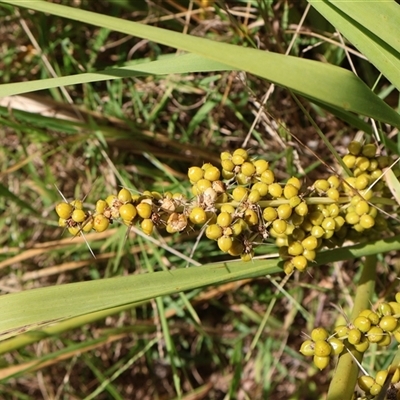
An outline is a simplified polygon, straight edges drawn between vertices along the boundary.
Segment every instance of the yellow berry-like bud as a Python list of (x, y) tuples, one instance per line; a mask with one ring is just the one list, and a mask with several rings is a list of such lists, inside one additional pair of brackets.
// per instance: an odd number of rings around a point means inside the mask
[(348, 154), (343, 157), (343, 161), (346, 166), (351, 169), (354, 168), (356, 161), (356, 156), (352, 155), (353, 154)]
[(257, 213), (254, 210), (248, 209), (247, 208), (244, 214), (244, 220), (249, 226), (253, 226), (258, 224), (259, 221)]
[(221, 227), (219, 225), (215, 224), (210, 224), (212, 225), (207, 226), (205, 233), (207, 238), (211, 240), (217, 240), (223, 235), (223, 231)]
[(400, 305), (397, 301), (395, 302), (390, 302), (388, 303), (390, 306), (392, 310), (392, 315), (399, 319), (400, 315)]
[(256, 172), (256, 168), (252, 162), (248, 162), (246, 161), (241, 165), (240, 170), (245, 176), (249, 177), (253, 176)]
[(341, 183), (339, 179), (336, 175), (331, 175), (327, 180), (331, 188), (339, 189), (338, 188), (340, 187)]
[(226, 212), (221, 212), (217, 217), (217, 224), (222, 227), (227, 227), (231, 224), (233, 219), (231, 214), (230, 214)]
[(363, 229), (368, 229), (372, 228), (375, 224), (375, 219), (371, 216), (367, 214), (366, 215), (362, 215), (359, 222)]
[(379, 313), (383, 316), (390, 315), (392, 314), (392, 310), (389, 304), (387, 303), (381, 303), (378, 308), (379, 309)]
[(302, 254), (304, 250), (304, 249), (301, 243), (297, 241), (295, 241), (288, 246), (288, 254), (292, 256), (297, 256)]
[(118, 200), (123, 203), (127, 203), (131, 201), (132, 201), (132, 196), (129, 190), (122, 188), (119, 192), (117, 196)]
[(353, 325), (357, 328), (362, 332), (365, 333), (369, 331), (371, 327), (371, 322), (367, 317), (363, 316), (359, 316), (354, 320)]
[(299, 256), (295, 256), (291, 261), (295, 268), (299, 270), (300, 271), (304, 271), (306, 268), (308, 264), (308, 262), (306, 258), (302, 255), (297, 255)]
[(106, 201), (102, 200), (98, 200), (96, 203), (96, 208), (95, 206), (96, 212), (96, 213), (101, 214), (104, 212), (107, 207), (107, 205)]
[(248, 157), (248, 154), (246, 150), (242, 148), (239, 148), (235, 150), (232, 155), (232, 159), (235, 156), (239, 156), (241, 157), (246, 161)]
[(295, 187), (296, 186), (290, 184), (286, 184), (283, 190), (283, 194), (286, 199), (290, 199), (294, 197), (297, 197), (299, 189)]
[(363, 190), (367, 188), (369, 184), (369, 180), (370, 182), (368, 175), (364, 173), (365, 174), (358, 175), (355, 181), (355, 188), (358, 190)]
[(58, 226), (62, 227), (66, 227), (67, 225), (67, 220), (62, 218), (59, 218), (58, 225)]
[(285, 220), (289, 219), (292, 213), (292, 209), (289, 204), (280, 204), (277, 209), (278, 217)]
[(275, 178), (273, 171), (272, 171), (268, 169), (261, 174), (260, 178), (261, 182), (262, 182), (268, 185), (272, 184), (274, 182)]
[(364, 336), (362, 336), (359, 342), (355, 344), (354, 343), (354, 347), (358, 352), (362, 353), (365, 353), (368, 349), (370, 345), (370, 343), (368, 339)]
[[(249, 251), (251, 252), (241, 253), (240, 256), (242, 261), (247, 262), (251, 261), (253, 259), (254, 255), (254, 251)], [(229, 251), (230, 255), (231, 253), (231, 248)]]
[(305, 356), (313, 356), (314, 354), (314, 345), (315, 345), (314, 341), (310, 340), (305, 340), (302, 344), (300, 350), (299, 350), (301, 354), (302, 354)]
[(204, 209), (200, 207), (194, 207), (191, 211), (189, 215), (189, 218), (192, 223), (200, 225), (204, 225), (206, 223), (207, 219), (207, 215)]
[(362, 148), (362, 144), (358, 141), (353, 141), (348, 145), (348, 149), (349, 153), (354, 155), (357, 156), (361, 153)]
[(86, 217), (87, 217), (85, 212), (83, 210), (79, 209), (75, 209), (72, 213), (71, 216), (72, 220), (78, 223), (85, 221)]
[(278, 235), (281, 234), (285, 233), (285, 232), (287, 228), (287, 223), (285, 220), (281, 220), (277, 219), (278, 220), (274, 220), (272, 224), (272, 227)]
[(337, 338), (330, 338), (329, 340), (328, 338), (328, 343), (331, 345), (332, 349), (332, 353), (335, 355), (340, 355), (344, 349), (344, 345), (343, 341)]
[(267, 170), (268, 170), (269, 166), (269, 164), (266, 160), (260, 159), (261, 160), (256, 160), (253, 164), (256, 170), (256, 174), (259, 175), (260, 175)]
[(305, 216), (308, 214), (308, 206), (306, 202), (301, 202), (300, 204), (295, 207), (295, 213), (299, 215), (304, 217)]
[(363, 375), (358, 378), (358, 384), (360, 388), (368, 394), (370, 393), (370, 391), (371, 387), (375, 384), (375, 381), (371, 376)]
[(154, 223), (151, 219), (145, 218), (147, 219), (143, 219), (141, 223), (141, 228), (144, 233), (148, 235), (151, 235), (153, 231), (154, 227)]
[(290, 275), (294, 270), (294, 267), (292, 263), (289, 260), (284, 263), (283, 269), (286, 275)]
[(388, 376), (388, 370), (381, 370), (377, 372), (375, 378), (375, 383), (376, 383), (382, 386), (385, 384), (387, 376)]
[[(263, 211), (263, 217), (265, 221), (270, 222), (271, 222), (277, 219), (278, 218), (278, 214), (275, 208), (271, 207), (266, 207)], [(399, 298), (400, 300), (400, 295)]]
[(382, 390), (382, 386), (378, 384), (375, 382), (370, 389), (370, 394), (373, 396), (377, 396)]
[(235, 210), (235, 208), (230, 204), (223, 204), (221, 207), (220, 211), (223, 212), (229, 213), (230, 214), (234, 214)]
[(131, 222), (136, 216), (137, 215), (137, 211), (134, 205), (129, 203), (125, 204), (123, 204), (119, 209), (119, 213), (121, 218), (125, 221), (127, 222)]
[(336, 225), (335, 222), (335, 220), (331, 217), (326, 217), (328, 218), (324, 218), (321, 225), (324, 230), (325, 228), (325, 231), (334, 230)]
[(388, 332), (392, 332), (396, 330), (398, 326), (398, 321), (395, 317), (387, 315), (382, 317), (379, 323), (379, 326), (383, 331)]
[(82, 210), (83, 208), (83, 202), (81, 200), (77, 200), (77, 199), (73, 201), (72, 200), (71, 205), (76, 209)]
[(346, 214), (345, 219), (347, 223), (351, 225), (355, 225), (359, 223), (360, 219), (360, 216), (354, 212), (350, 212)]
[(56, 205), (56, 212), (60, 218), (62, 218), (66, 220), (70, 218), (74, 208), (71, 204), (65, 202), (61, 202)]
[[(236, 239), (233, 239), (232, 243), (232, 247), (228, 250), (228, 254), (234, 257), (240, 256), (242, 255), (244, 251), (244, 247), (242, 242)], [(243, 260), (246, 261), (250, 261), (248, 260)]]
[(362, 338), (362, 334), (360, 330), (356, 328), (353, 328), (348, 331), (348, 339), (349, 343), (354, 345), (359, 344)]
[(93, 229), (94, 225), (94, 219), (92, 218), (90, 218), (87, 222), (82, 225), (82, 231), (86, 233), (90, 232)]
[(325, 234), (325, 230), (320, 226), (314, 225), (311, 230), (311, 235), (316, 238), (320, 238)]
[(268, 193), (268, 186), (266, 183), (260, 182), (256, 182), (252, 187), (251, 189), (253, 190), (257, 190), (260, 194), (263, 197), (267, 195)]
[(75, 237), (75, 236), (79, 236), (81, 235), (81, 231), (79, 227), (80, 226), (72, 226), (74, 227), (69, 227), (68, 230), (71, 235)]
[(94, 223), (93, 228), (98, 232), (102, 232), (106, 230), (108, 228), (109, 224), (109, 219), (104, 216), (105, 215), (99, 214), (94, 216)]
[(315, 366), (321, 370), (326, 368), (329, 364), (330, 358), (329, 356), (318, 356), (314, 355), (313, 360)]
[(385, 332), (382, 337), (382, 339), (376, 344), (381, 347), (386, 347), (390, 345), (391, 341), (391, 335), (389, 333)]
[(270, 195), (274, 198), (278, 198), (282, 196), (283, 190), (281, 186), (277, 183), (271, 183), (268, 188), (268, 191)]
[(302, 185), (301, 181), (296, 177), (291, 177), (291, 179), (290, 177), (286, 183), (287, 184), (292, 185), (298, 189), (299, 190), (301, 189), (301, 185)]
[(375, 144), (365, 144), (362, 148), (362, 155), (369, 158), (374, 158), (376, 154), (377, 148)]
[(314, 261), (316, 257), (316, 252), (317, 251), (313, 250), (304, 249), (303, 254), (304, 257), (309, 261)]
[(327, 192), (330, 187), (330, 186), (327, 180), (323, 179), (320, 179), (315, 181), (314, 186), (315, 190), (319, 193), (323, 193)]
[(383, 337), (384, 333), (382, 329), (378, 326), (374, 326), (370, 328), (370, 329), (367, 333), (367, 337), (369, 342), (372, 343), (377, 343), (381, 341)]
[(318, 246), (318, 239), (314, 236), (309, 236), (302, 240), (302, 245), (304, 249), (311, 250), (315, 250)]
[(311, 223), (316, 226), (320, 226), (325, 218), (323, 213), (322, 212), (317, 210), (312, 212), (308, 215), (308, 218)]
[(204, 174), (204, 170), (199, 167), (193, 166), (194, 167), (190, 167), (188, 171), (188, 177), (191, 182), (194, 183), (198, 182), (199, 180), (203, 178)]
[(238, 186), (233, 189), (232, 194), (233, 199), (238, 202), (242, 202), (246, 201), (249, 192), (247, 188), (240, 186)]
[(205, 170), (204, 175), (204, 179), (208, 179), (210, 181), (215, 181), (219, 180), (221, 173), (220, 175), (220, 171), (217, 167), (213, 166), (211, 166)]
[(206, 179), (201, 179), (197, 181), (196, 186), (199, 192), (200, 193), (204, 193), (206, 189), (211, 188), (212, 186), (212, 184), (210, 180)]
[[(370, 165), (370, 160), (367, 158), (362, 156), (358, 156), (356, 160), (356, 167), (358, 167), (360, 171), (367, 171)], [(355, 172), (355, 176), (357, 176), (356, 174)]]
[(229, 159), (231, 159), (231, 154), (228, 152), (222, 152), (221, 151), (220, 156), (221, 161)]
[(252, 189), (249, 194), (247, 199), (249, 202), (254, 204), (259, 202), (261, 198), (261, 195), (259, 191), (257, 190)]
[(151, 216), (152, 212), (152, 208), (151, 204), (142, 201), (142, 202), (137, 205), (136, 208), (138, 214), (141, 218), (145, 219), (149, 219)]
[(312, 340), (315, 342), (320, 340), (324, 341), (328, 339), (329, 335), (328, 331), (325, 328), (321, 327), (317, 327), (312, 330), (311, 335), (310, 335)]
[(397, 367), (392, 377), (391, 382), (391, 383), (395, 384), (399, 382), (400, 380), (400, 369), (398, 368)]
[(315, 340), (314, 352), (316, 356), (324, 357), (330, 355), (332, 351), (332, 348), (328, 342), (324, 340), (317, 340), (316, 342)]
[(343, 338), (347, 336), (349, 331), (349, 327), (348, 329), (347, 325), (338, 325), (334, 330), (336, 334), (336, 337), (341, 338)]
[(329, 188), (326, 193), (327, 196), (331, 199), (335, 201), (337, 201), (339, 199), (340, 195), (339, 191), (335, 188)]
[(233, 172), (233, 171), (235, 168), (235, 164), (229, 159), (230, 160), (226, 159), (227, 160), (222, 160), (221, 165), (223, 171), (229, 172)]
[(376, 313), (369, 309), (365, 309), (360, 312), (359, 316), (362, 316), (366, 317), (370, 320), (372, 325), (378, 325), (380, 321), (380, 318), (377, 313)]
[(227, 236), (223, 236), (219, 238), (217, 242), (219, 247), (221, 251), (226, 252), (227, 252), (231, 249), (233, 244), (233, 240), (231, 237)]

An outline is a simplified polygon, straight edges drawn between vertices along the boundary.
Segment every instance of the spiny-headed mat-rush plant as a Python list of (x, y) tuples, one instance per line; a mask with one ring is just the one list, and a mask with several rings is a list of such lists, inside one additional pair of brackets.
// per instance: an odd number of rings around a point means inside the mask
[[(397, 167), (392, 165), (398, 151), (393, 138), (400, 123), (399, 114), (380, 98), (400, 87), (398, 30), (399, 6), (394, 2), (309, 2), (306, 11), (318, 11), (336, 28), (345, 53), (350, 49), (342, 35), (384, 75), (368, 86), (352, 72), (328, 63), (279, 54), (278, 35), (272, 38), (278, 52), (252, 48), (251, 36), (240, 25), (235, 26), (248, 41), (233, 45), (78, 9), (41, 1), (25, 2), (1, 1), (0, 5), (6, 10), (15, 10), (10, 6), (18, 6), (138, 37), (187, 52), (178, 56), (161, 57), (157, 60), (60, 77), (0, 85), (0, 95), (5, 96), (70, 85), (131, 77), (231, 70), (245, 71), (287, 89), (335, 157), (338, 167), (327, 168), (324, 175), (312, 180), (299, 170), (282, 179), (270, 160), (255, 150), (243, 147), (221, 152), (220, 161), (193, 164), (188, 170), (189, 190), (148, 190), (145, 186), (134, 190), (121, 179), (122, 189), (106, 194), (90, 208), (79, 199), (59, 202), (56, 207), (60, 225), (78, 239), (91, 231), (102, 233), (110, 226), (127, 225), (130, 231), (139, 227), (145, 235), (165, 232), (158, 243), (167, 240), (168, 234), (177, 234), (167, 248), (178, 246), (180, 236), (195, 234), (197, 247), (203, 244), (200, 235), (215, 242), (222, 252), (241, 257), (241, 262), (224, 261), (212, 264), (154, 272), (154, 265), (144, 258), (149, 272), (108, 279), (100, 279), (25, 291), (0, 297), (2, 315), (0, 326), (3, 342), (0, 348), (2, 353), (21, 348), (51, 335), (60, 335), (82, 325), (122, 311), (133, 310), (154, 298), (172, 371), (172, 393), (180, 398), (202, 384), (185, 386), (187, 370), (183, 368), (166, 319), (165, 304), (160, 297), (245, 279), (268, 276), (290, 300), (284, 286), (270, 277), (286, 275), (300, 283), (323, 264), (365, 257), (359, 273), (354, 276), (357, 289), (350, 309), (339, 312), (335, 326), (316, 326), (307, 331), (298, 347), (304, 356), (312, 356), (316, 367), (325, 371), (335, 355), (339, 357), (330, 377), (327, 399), (374, 398), (397, 395), (396, 385), (399, 380), (398, 357), (394, 351), (398, 337), (399, 296), (396, 292), (396, 279), (378, 302), (375, 293), (377, 254), (391, 253), (400, 247), (397, 231)], [(340, 158), (328, 139), (318, 129), (304, 104), (309, 101), (318, 112), (323, 108), (365, 133), (365, 138), (349, 141), (348, 152)], [(159, 342), (155, 335), (142, 346), (136, 346), (126, 363), (108, 371), (104, 377), (89, 358), (85, 360), (101, 383), (93, 396), (105, 389), (118, 399), (118, 393), (108, 386), (116, 377), (129, 369), (137, 359)], [(234, 372), (221, 392), (232, 398), (237, 397), (244, 374), (247, 350), (239, 345), (228, 358)], [(269, 317), (260, 319), (255, 341), (250, 344), (251, 352), (258, 346)], [(181, 300), (201, 329), (200, 320), (187, 297), (182, 294)], [(259, 9), (266, 26), (270, 17), (268, 3), (259, 1)], [(276, 258), (258, 258), (272, 249), (280, 252)], [(307, 317), (308, 313), (298, 301), (289, 301)], [(5, 375), (4, 379), (34, 366), (25, 364), (23, 369)], [(53, 360), (63, 357), (71, 348), (53, 355)], [(299, 387), (294, 398), (304, 398), (304, 389)], [(96, 346), (96, 338), (78, 350)], [(218, 12), (229, 11), (229, 5), (224, 3)], [(380, 97), (374, 93), (375, 87), (381, 88)], [(371, 124), (358, 116), (371, 118)], [(374, 358), (365, 356), (371, 350)], [(293, 360), (301, 359), (293, 352)], [(197, 264), (189, 258), (188, 263)]]

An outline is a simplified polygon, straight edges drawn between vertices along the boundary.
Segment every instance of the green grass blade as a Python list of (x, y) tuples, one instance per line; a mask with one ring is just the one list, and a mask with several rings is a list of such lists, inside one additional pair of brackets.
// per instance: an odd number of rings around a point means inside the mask
[[(255, 260), (251, 262), (232, 262), (209, 264), (204, 266), (121, 277), (42, 288), (13, 294), (4, 295), (0, 297), (0, 308), (2, 312), (2, 317), (0, 321), (0, 334), (2, 339), (66, 319), (99, 311), (130, 304), (134, 305), (138, 302), (147, 300), (157, 297), (211, 285), (216, 285), (233, 281), (281, 273), (282, 269), (278, 260)], [(317, 265), (400, 249), (400, 235), (392, 238), (382, 240), (372, 243), (353, 246), (323, 252), (319, 254), (316, 261)]]
[(366, 1), (361, 2), (353, 1), (318, 1), (310, 0), (309, 2), (356, 47), (400, 90), (400, 32), (399, 28), (400, 12), (400, 6), (393, 1), (378, 1), (380, 2)]
[(6, 84), (0, 85), (0, 97), (9, 96), (14, 95), (57, 87), (87, 83), (142, 76), (155, 75), (181, 74), (188, 73), (218, 71), (233, 69), (221, 63), (208, 60), (195, 54), (186, 54), (179, 56), (163, 56), (158, 60), (129, 66), (109, 68), (103, 71), (99, 71), (94, 73), (85, 73), (61, 77)]
[(264, 78), (280, 86), (286, 87), (311, 100), (315, 100), (339, 110), (345, 110), (368, 116), (395, 126), (400, 127), (400, 116), (376, 95), (357, 77), (353, 73), (335, 66), (314, 61), (217, 42), (128, 21), (79, 9), (41, 1), (20, 2), (9, 0), (3, 0), (3, 3), (10, 4), (52, 14), (131, 35), (136, 36), (197, 54), (205, 58), (228, 65), (233, 69), (244, 70)]

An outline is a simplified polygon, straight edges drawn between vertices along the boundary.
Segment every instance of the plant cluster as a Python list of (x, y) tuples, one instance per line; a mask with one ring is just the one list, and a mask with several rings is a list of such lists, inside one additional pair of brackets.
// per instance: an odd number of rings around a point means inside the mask
[[(354, 320), (344, 325), (340, 325), (336, 326), (333, 333), (329, 334), (327, 330), (321, 327), (314, 328), (309, 338), (302, 343), (300, 351), (304, 356), (312, 356), (314, 364), (321, 370), (329, 366), (330, 358), (340, 354), (345, 351), (365, 353), (372, 343), (380, 347), (388, 347), (391, 343), (393, 338), (397, 343), (400, 343), (400, 291), (395, 296), (395, 301), (380, 304), (375, 311), (368, 309), (362, 310)], [(361, 375), (358, 379), (358, 384), (360, 388), (365, 394), (364, 398), (367, 399), (378, 395), (381, 391), (388, 378), (393, 385), (400, 381), (400, 368), (377, 371), (375, 378), (369, 375)]]
[(239, 148), (232, 153), (226, 152), (221, 153), (221, 169), (207, 162), (202, 167), (192, 166), (188, 171), (193, 197), (189, 198), (181, 193), (162, 193), (146, 191), (140, 194), (133, 194), (126, 188), (97, 201), (94, 212), (84, 210), (82, 201), (62, 202), (56, 206), (60, 226), (67, 228), (73, 236), (94, 230), (101, 233), (115, 221), (120, 221), (128, 226), (139, 224), (144, 233), (150, 235), (155, 228), (171, 233), (184, 232), (203, 229), (207, 238), (216, 242), (220, 250), (233, 256), (239, 256), (244, 260), (251, 260), (254, 255), (254, 248), (262, 243), (275, 241), (284, 264), (284, 273), (289, 274), (296, 270), (302, 271), (315, 260), (317, 251), (324, 247), (330, 248), (342, 245), (345, 240), (359, 241), (376, 237), (387, 228), (387, 220), (378, 210), (377, 205), (390, 204), (391, 193), (382, 178), (384, 169), (390, 165), (390, 157), (377, 154), (377, 147), (373, 144), (363, 144), (354, 140), (348, 147), (348, 153), (342, 160), (351, 175), (342, 179), (333, 174), (326, 179), (319, 179), (306, 188), (297, 177), (291, 177), (285, 182), (278, 182), (267, 160), (251, 158), (246, 150)]

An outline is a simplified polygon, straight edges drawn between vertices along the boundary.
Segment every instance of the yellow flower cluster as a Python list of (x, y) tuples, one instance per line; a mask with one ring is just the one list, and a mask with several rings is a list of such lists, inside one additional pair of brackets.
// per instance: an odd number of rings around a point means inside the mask
[[(364, 310), (351, 322), (345, 325), (340, 325), (336, 327), (331, 335), (322, 327), (315, 328), (311, 333), (310, 338), (304, 341), (301, 346), (300, 351), (304, 356), (312, 356), (314, 364), (321, 370), (329, 366), (330, 358), (336, 355), (340, 355), (344, 351), (350, 351), (355, 350), (362, 353), (366, 352), (371, 344), (375, 344), (380, 347), (388, 347), (391, 343), (393, 338), (397, 343), (400, 343), (400, 291), (395, 295), (395, 301), (380, 304), (375, 312), (370, 309)], [(358, 385), (365, 393), (365, 399), (377, 396), (381, 391), (384, 384), (387, 378), (394, 384), (400, 382), (400, 369), (398, 368), (392, 371), (393, 375), (389, 376), (389, 370), (377, 371), (375, 378), (368, 375), (361, 375), (358, 379)]]
[(382, 197), (391, 195), (381, 178), (383, 169), (389, 165), (390, 159), (385, 156), (376, 156), (376, 145), (352, 142), (349, 147), (349, 153), (342, 159), (354, 176), (342, 179), (335, 175), (315, 181), (312, 185), (305, 188), (298, 177), (291, 177), (285, 182), (278, 182), (267, 160), (254, 160), (245, 149), (239, 148), (232, 153), (226, 152), (221, 153), (221, 168), (206, 162), (202, 167), (193, 166), (187, 171), (193, 197), (189, 199), (180, 193), (162, 193), (146, 191), (141, 194), (134, 194), (125, 188), (103, 200), (97, 200), (94, 212), (84, 210), (81, 201), (61, 202), (56, 207), (60, 226), (66, 227), (73, 236), (93, 230), (100, 232), (106, 230), (113, 221), (120, 221), (128, 226), (136, 224), (149, 236), (155, 228), (171, 233), (199, 230), (204, 227), (206, 238), (216, 241), (220, 250), (233, 256), (239, 256), (244, 260), (251, 260), (254, 255), (254, 248), (263, 243), (274, 241), (279, 248), (281, 257), (285, 260), (284, 270), (288, 275), (295, 269), (302, 271), (315, 259), (318, 248), (339, 246), (347, 239), (359, 241), (361, 236), (365, 238), (370, 234), (386, 229), (386, 220), (372, 204), (374, 193), (378, 193)]

